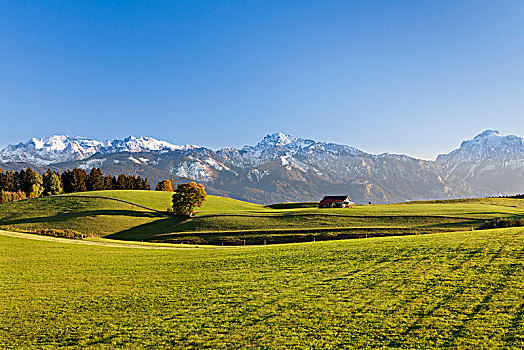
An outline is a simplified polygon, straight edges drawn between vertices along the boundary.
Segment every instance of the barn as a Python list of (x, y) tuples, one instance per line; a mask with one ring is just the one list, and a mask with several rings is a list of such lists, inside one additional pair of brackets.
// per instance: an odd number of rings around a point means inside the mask
[(347, 195), (343, 195), (339, 196), (326, 196), (321, 200), (319, 204), (319, 208), (347, 208), (353, 206), (354, 206), (355, 203), (351, 201), (351, 198)]

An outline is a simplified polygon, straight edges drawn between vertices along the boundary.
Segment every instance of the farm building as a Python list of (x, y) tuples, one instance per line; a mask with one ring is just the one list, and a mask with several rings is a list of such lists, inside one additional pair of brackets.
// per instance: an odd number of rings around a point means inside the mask
[(321, 200), (319, 204), (319, 208), (347, 208), (353, 206), (355, 203), (351, 201), (350, 197), (346, 195), (342, 195), (344, 196), (326, 196)]

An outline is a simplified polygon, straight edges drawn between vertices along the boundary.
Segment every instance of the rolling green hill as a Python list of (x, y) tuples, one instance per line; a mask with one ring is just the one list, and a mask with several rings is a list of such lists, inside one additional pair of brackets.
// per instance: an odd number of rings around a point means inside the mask
[(486, 220), (499, 217), (519, 217), (524, 215), (523, 199), (485, 199), (404, 203), (391, 205), (358, 206), (351, 209), (320, 209), (298, 204), (277, 207), (286, 209), (275, 209), (223, 197), (209, 196), (203, 207), (199, 208), (195, 217), (187, 218), (169, 216), (164, 213), (170, 202), (172, 193), (148, 191), (98, 191), (28, 200), (0, 205), (0, 228), (15, 230), (70, 230), (85, 234), (116, 239), (160, 242), (226, 245), (278, 243), (376, 236), (416, 234), (469, 230), (477, 227)]
[[(119, 199), (145, 206), (160, 211), (166, 211), (171, 205), (171, 200), (172, 192), (138, 190), (126, 191), (111, 190), (109, 191), (97, 191), (77, 193), (67, 195), (79, 196), (83, 197), (90, 196), (98, 196)], [(211, 212), (215, 213), (257, 210), (264, 208), (263, 206), (233, 199), (209, 195), (201, 208), (196, 209), (200, 212)]]
[(253, 348), (287, 349), (294, 348), (336, 349), (343, 348), (404, 348), (519, 349), (524, 347), (524, 280), (523, 251), (524, 229), (501, 229), (481, 231), (267, 246), (196, 249), (142, 249), (92, 245), (97, 242), (60, 239), (45, 241), (0, 235), (0, 349), (31, 348), (35, 349), (168, 348), (210, 348), (214, 349)]

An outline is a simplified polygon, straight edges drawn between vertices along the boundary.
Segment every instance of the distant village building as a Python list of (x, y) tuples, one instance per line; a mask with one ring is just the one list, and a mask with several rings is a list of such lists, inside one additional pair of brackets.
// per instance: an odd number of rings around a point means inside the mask
[(346, 195), (342, 196), (326, 196), (321, 200), (319, 204), (319, 208), (346, 208), (354, 206), (355, 204), (356, 203), (352, 202), (350, 197)]

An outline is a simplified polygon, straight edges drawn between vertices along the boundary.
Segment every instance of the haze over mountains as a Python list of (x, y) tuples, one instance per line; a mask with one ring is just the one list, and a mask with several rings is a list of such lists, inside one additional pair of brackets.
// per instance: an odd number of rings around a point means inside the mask
[(495, 130), (486, 130), (471, 140), (464, 141), (459, 148), (448, 154), (439, 155), (435, 161), (426, 161), (404, 155), (388, 154), (373, 155), (349, 146), (315, 141), (278, 133), (266, 136), (257, 145), (240, 148), (224, 148), (217, 151), (193, 145), (177, 145), (147, 137), (129, 137), (122, 140), (100, 141), (83, 137), (56, 135), (45, 138), (35, 138), (0, 150), (0, 165), (3, 170), (18, 169), (30, 166), (41, 171), (49, 168), (62, 171), (76, 166), (84, 168), (101, 167), (104, 173), (114, 174), (121, 173), (139, 174), (148, 177), (152, 185), (161, 179), (172, 178), (177, 182), (194, 180), (205, 184), (209, 192), (255, 202), (266, 203), (285, 201), (316, 201), (326, 194), (349, 194), (357, 203), (372, 202), (383, 203), (408, 200), (435, 199), (510, 194), (524, 191), (524, 139), (513, 135), (503, 136)]

